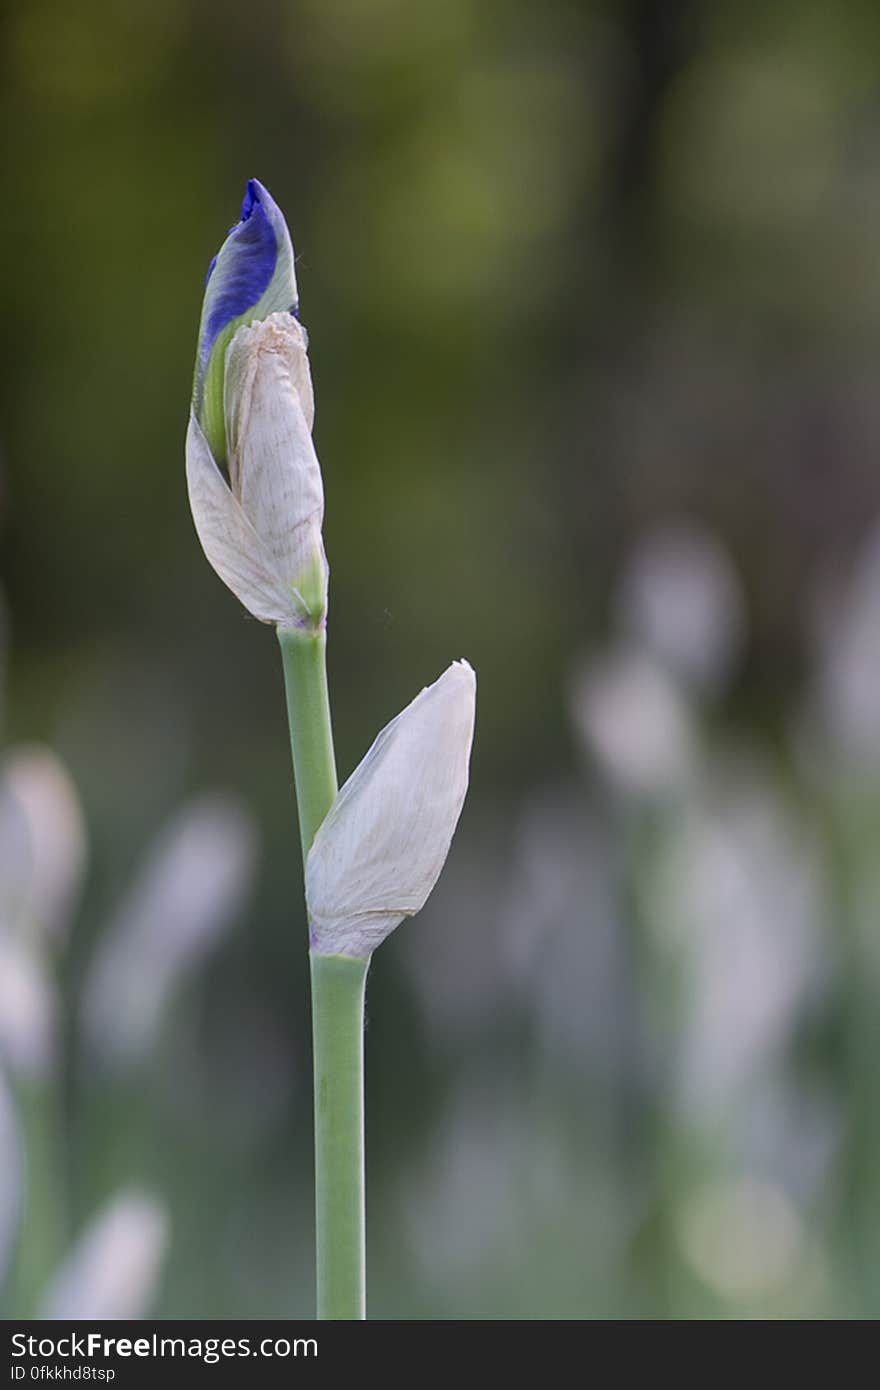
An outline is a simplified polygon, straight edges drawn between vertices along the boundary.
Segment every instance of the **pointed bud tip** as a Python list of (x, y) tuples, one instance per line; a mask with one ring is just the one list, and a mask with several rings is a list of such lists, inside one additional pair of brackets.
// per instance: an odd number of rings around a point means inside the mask
[(255, 178), (248, 178), (241, 211), (241, 221), (247, 221), (256, 203), (267, 200), (271, 201), (270, 195), (260, 181)]
[(462, 693), (469, 692), (474, 696), (476, 691), (476, 674), (473, 668), (467, 660), (463, 658), (452, 662), (431, 686), (425, 687), (426, 691), (436, 690), (440, 688), (449, 689), (454, 687)]

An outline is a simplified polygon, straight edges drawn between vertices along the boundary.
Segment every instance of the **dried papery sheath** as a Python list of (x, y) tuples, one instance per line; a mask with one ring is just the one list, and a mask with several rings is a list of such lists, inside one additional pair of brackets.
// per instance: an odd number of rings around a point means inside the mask
[(191, 414), (186, 450), (189, 499), (196, 528), (207, 558), (224, 582), (256, 618), (284, 627), (320, 628), (325, 616), (328, 572), (321, 534), (324, 502), (321, 473), (311, 437), (314, 409), (304, 330), (288, 313), (275, 313), (252, 327), (240, 327), (226, 352), (224, 402), (229, 481), (222, 474), (194, 408)]
[(231, 487), (270, 553), (288, 588), (293, 590), (315, 624), (324, 613), (327, 591), (327, 568), (321, 533), (324, 508), (323, 481), (311, 434), (314, 418), (314, 403), (304, 330), (289, 315), (275, 314), (262, 323), (238, 330), (227, 355), (225, 402)]
[(339, 794), (315, 837), (307, 862), (306, 879), (312, 950), (319, 954), (366, 958), (404, 918), (420, 911), (441, 873), (466, 794), (475, 714), (476, 679), (469, 664), (459, 660), (426, 689), (383, 730)]

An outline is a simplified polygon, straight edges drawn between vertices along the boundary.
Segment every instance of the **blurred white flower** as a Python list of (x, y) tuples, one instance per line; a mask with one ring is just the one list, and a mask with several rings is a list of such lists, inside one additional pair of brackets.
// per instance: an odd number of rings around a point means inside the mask
[(182, 809), (161, 832), (107, 930), (101, 935), (85, 982), (83, 1023), (87, 1047), (94, 1061), (111, 1067), (137, 1062), (149, 1052), (169, 997), (187, 974), (211, 951), (238, 915), (252, 882), (257, 848), (255, 827), (249, 815), (235, 800), (218, 794), (205, 794)]
[(817, 654), (815, 685), (811, 696), (812, 714), (817, 716), (836, 753), (853, 769), (869, 768), (874, 774), (880, 766), (880, 594), (880, 528), (866, 543), (846, 584), (821, 593), (815, 623)]
[(518, 1220), (517, 1168), (522, 1159), (522, 1133), (512, 1107), (501, 1100), (496, 1086), (479, 1092), (479, 1103), (471, 1090), (460, 1089), (424, 1150), (422, 1162), (413, 1166), (408, 1174), (409, 1198), (403, 1205), (414, 1252), (426, 1278), (442, 1269), (448, 1276), (479, 1263), (508, 1236)]
[(403, 1236), (433, 1309), (454, 1289), (453, 1308), (464, 1298), (473, 1297), (488, 1316), (589, 1316), (611, 1271), (617, 1269), (642, 1213), (619, 1170), (581, 1134), (576, 1141), (551, 1106), (525, 1102), (523, 1086), (507, 1072), (474, 1073), (473, 1067), (465, 1083), (458, 1086), (417, 1152), (406, 1161), (406, 1173), (395, 1187), (395, 1213), (388, 1219), (403, 1218)]
[(306, 881), (312, 948), (318, 953), (368, 957), (403, 919), (420, 911), (441, 873), (466, 796), (474, 725), (476, 682), (472, 668), (464, 660), (453, 663), (435, 683), (421, 692), (381, 733), (341, 790), (316, 836), (307, 859)]
[[(394, 943), (395, 954), (418, 996), (419, 1020), (440, 1047), (468, 1048), (475, 1032), (484, 1037), (495, 1021), (502, 1018), (519, 989), (519, 972), (504, 910), (503, 884), (511, 866), (504, 835), (510, 808), (503, 805), (469, 820), (468, 835), (444, 870), (442, 888), (424, 907), (418, 931), (400, 933)], [(467, 957), (468, 971), (462, 972), (461, 960)]]
[(708, 528), (680, 517), (657, 525), (640, 537), (629, 559), (618, 593), (618, 621), (624, 634), (660, 662), (669, 672), (701, 691), (711, 692), (722, 686), (742, 645), (745, 631), (745, 605), (740, 581), (720, 540)]
[(521, 810), (507, 876), (508, 888), (501, 915), (508, 941), (506, 952), (514, 958), (525, 1004), (534, 1017), (538, 1038), (549, 1055), (597, 1079), (616, 1078), (636, 1026), (626, 958), (626, 933), (622, 931), (615, 873), (619, 867), (614, 839), (580, 797), (559, 792), (533, 799)]
[(57, 1006), (56, 992), (49, 965), (50, 937), (62, 935), (68, 927), (82, 878), (85, 860), (85, 834), (79, 802), (67, 772), (50, 749), (35, 745), (16, 748), (4, 759), (0, 773), (0, 1056), (18, 1076), (45, 1076), (51, 1064)]
[(441, 1047), (467, 1052), (477, 1034), (484, 1044), (494, 1028), (507, 1029), (513, 1011), (520, 1010), (534, 1018), (538, 1037), (547, 1052), (586, 1073), (606, 1077), (615, 1070), (626, 1026), (624, 946), (613, 893), (616, 846), (575, 788), (550, 788), (532, 796), (513, 814), (508, 802), (483, 811), (444, 873), (442, 905), (428, 902), (423, 916), (442, 912), (442, 925), (402, 934), (394, 949), (419, 998), (419, 1017)]
[(698, 1277), (723, 1299), (754, 1299), (776, 1291), (796, 1273), (804, 1252), (805, 1232), (800, 1214), (783, 1189), (753, 1177), (712, 1182), (688, 1194), (681, 1204), (676, 1217), (677, 1236), (683, 1253)]
[(791, 1068), (778, 1068), (757, 1078), (749, 1093), (740, 1121), (739, 1148), (749, 1169), (777, 1182), (798, 1202), (805, 1204), (822, 1197), (844, 1134), (844, 1097), (830, 1080), (796, 1074)]
[(694, 730), (688, 706), (672, 678), (645, 654), (624, 645), (586, 661), (573, 680), (570, 703), (572, 719), (586, 746), (613, 787), (626, 796), (651, 799), (678, 794), (691, 776), (696, 754)]
[(681, 980), (679, 1039), (681, 1096), (687, 1110), (722, 1116), (743, 1087), (768, 1074), (783, 1056), (802, 1011), (828, 978), (829, 954), (823, 931), (829, 894), (818, 842), (780, 799), (771, 781), (738, 765), (715, 768), (716, 777), (689, 806), (646, 894), (646, 907), (659, 938), (679, 960)]
[(54, 1277), (42, 1300), (39, 1317), (45, 1320), (138, 1320), (148, 1315), (155, 1296), (168, 1243), (168, 1218), (164, 1206), (149, 1194), (136, 1191), (126, 1191), (119, 1194), (102, 1209), (82, 1234)]
[(21, 933), (0, 931), (0, 1059), (18, 1076), (30, 1078), (43, 1077), (49, 1072), (54, 1052), (57, 1009), (57, 994), (48, 966), (39, 949)]
[(68, 927), (84, 872), (86, 853), (86, 835), (80, 802), (72, 782), (62, 763), (48, 747), (26, 744), (13, 749), (4, 760), (0, 774), (0, 861), (3, 883), (3, 916), (22, 921), (42, 934), (61, 935)]

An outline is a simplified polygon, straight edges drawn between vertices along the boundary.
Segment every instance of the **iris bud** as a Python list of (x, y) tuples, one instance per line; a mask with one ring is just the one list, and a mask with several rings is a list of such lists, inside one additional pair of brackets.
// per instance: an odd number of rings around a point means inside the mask
[(305, 331), (290, 311), (297, 304), (291, 241), (282, 215), (263, 187), (251, 180), (241, 222), (230, 232), (209, 277), (202, 315), (193, 399), (186, 448), (188, 492), (195, 526), (207, 558), (225, 583), (256, 618), (285, 627), (321, 629), (326, 615), (328, 572), (321, 533), (324, 503), (322, 478), (311, 435), (315, 411)]
[(378, 736), (371, 748), (341, 790), (316, 835), (307, 859), (306, 884), (312, 950), (317, 953), (367, 958), (403, 919), (420, 911), (442, 871), (466, 795), (475, 715), (476, 677), (467, 661), (454, 662), (435, 683), (421, 692)]

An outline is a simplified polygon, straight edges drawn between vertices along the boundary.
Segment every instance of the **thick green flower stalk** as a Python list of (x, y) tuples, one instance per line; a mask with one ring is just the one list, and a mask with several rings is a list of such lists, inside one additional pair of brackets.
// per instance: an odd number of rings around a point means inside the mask
[(325, 662), (329, 573), (322, 540), (323, 482), (312, 440), (314, 406), (305, 332), (299, 324), (293, 250), (284, 217), (263, 186), (250, 181), (240, 217), (210, 268), (202, 313), (186, 452), (189, 499), (198, 536), (211, 565), (252, 615), (277, 628), (285, 679), (309, 922), (314, 1060), (317, 1280), (318, 1318), (357, 1319), (366, 1316), (363, 1067), (363, 1011), (366, 976), (373, 951), (403, 919), (421, 910), (442, 869), (467, 791), (475, 708), (475, 676), (467, 662), (455, 662), (382, 731), (348, 781), (338, 791)]

